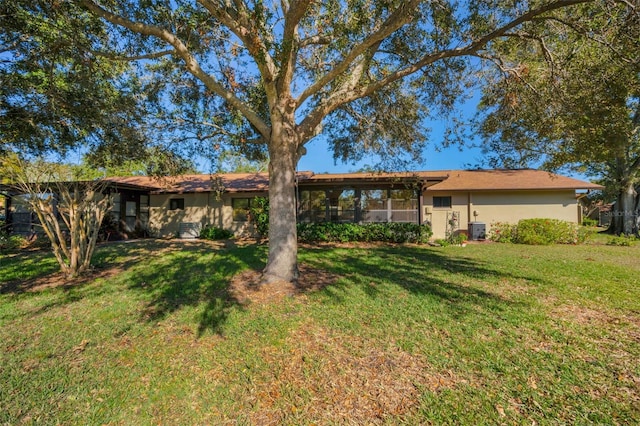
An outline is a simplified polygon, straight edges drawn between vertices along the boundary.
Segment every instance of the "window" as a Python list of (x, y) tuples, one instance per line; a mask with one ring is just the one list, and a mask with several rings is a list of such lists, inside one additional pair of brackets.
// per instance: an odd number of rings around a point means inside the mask
[(114, 194), (113, 195), (113, 203), (111, 211), (111, 214), (113, 218), (116, 222), (120, 220), (121, 210), (121, 195), (120, 193), (116, 193)]
[(170, 204), (169, 209), (172, 210), (184, 210), (184, 199), (182, 198), (178, 198), (180, 199), (170, 199)]
[(232, 201), (233, 221), (238, 222), (244, 222), (248, 221), (249, 214), (249, 210), (251, 205), (251, 198), (233, 198)]
[(148, 224), (149, 220), (149, 196), (147, 195), (140, 195), (140, 203), (139, 218), (143, 225), (145, 226)]
[(451, 208), (452, 204), (452, 201), (451, 196), (442, 197), (438, 197), (434, 196), (433, 199), (433, 207), (436, 208)]

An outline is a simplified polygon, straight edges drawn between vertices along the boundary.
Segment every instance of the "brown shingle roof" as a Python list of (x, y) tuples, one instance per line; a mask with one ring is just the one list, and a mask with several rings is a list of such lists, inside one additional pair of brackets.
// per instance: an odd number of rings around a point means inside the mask
[[(438, 182), (427, 188), (428, 191), (508, 190), (573, 189), (602, 189), (602, 186), (579, 180), (538, 170), (459, 170), (425, 171), (398, 173), (355, 173), (333, 174), (314, 174), (310, 172), (299, 172), (298, 176), (300, 183), (339, 183), (389, 181), (399, 179)], [(177, 176), (161, 179), (143, 176), (109, 178), (108, 180), (117, 183), (151, 188), (155, 192), (182, 193), (215, 191), (220, 183), (225, 192), (248, 192), (267, 191), (269, 180), (267, 173), (230, 173), (214, 175), (206, 174)]]
[(597, 190), (604, 188), (600, 185), (539, 170), (527, 169), (514, 170), (454, 170), (448, 171), (448, 177), (441, 182), (429, 187), (427, 191), (492, 190), (535, 190), (552, 189), (557, 190), (564, 189), (583, 190), (592, 189)]
[(153, 188), (154, 192), (181, 193), (207, 192), (222, 189), (226, 192), (231, 192), (264, 191), (268, 190), (268, 183), (269, 181), (267, 173), (230, 173), (214, 175), (209, 174), (185, 175), (161, 178), (142, 176), (108, 178), (115, 183), (121, 183), (138, 185)]

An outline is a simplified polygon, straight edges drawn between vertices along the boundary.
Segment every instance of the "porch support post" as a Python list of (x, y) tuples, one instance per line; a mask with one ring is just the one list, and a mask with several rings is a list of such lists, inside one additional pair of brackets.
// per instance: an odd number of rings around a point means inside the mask
[(418, 193), (418, 224), (421, 225), (424, 223), (424, 210), (423, 212), (424, 199), (423, 194), (421, 190), (419, 190)]

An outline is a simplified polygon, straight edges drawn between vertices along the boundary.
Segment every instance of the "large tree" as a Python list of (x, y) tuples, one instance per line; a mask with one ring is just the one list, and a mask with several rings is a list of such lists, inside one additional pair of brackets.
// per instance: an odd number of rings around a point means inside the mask
[(160, 102), (173, 104), (176, 121), (194, 126), (193, 136), (204, 140), (229, 141), (244, 152), (269, 154), (270, 200), (269, 255), (263, 281), (292, 280), (297, 276), (296, 205), (294, 188), (296, 166), (309, 141), (324, 131), (332, 137), (330, 143), (338, 159), (354, 158), (366, 151), (411, 158), (424, 148), (425, 137), (421, 125), (426, 114), (443, 112), (453, 107), (455, 98), (463, 91), (462, 78), (469, 60), (491, 49), (493, 41), (512, 36), (526, 22), (549, 19), (556, 10), (589, 1), (579, 0), (518, 2), (484, 1), (461, 2), (404, 0), (284, 0), (269, 2), (258, 0), (133, 1), (129, 0), (75, 1), (113, 26), (103, 48), (115, 58), (144, 60), (156, 77), (147, 83)]
[(99, 19), (71, 3), (30, 0), (16, 0), (0, 4), (0, 152), (15, 151), (23, 155), (64, 154), (69, 150), (80, 148), (91, 151), (91, 159), (96, 163), (108, 160), (112, 163), (134, 157), (144, 149), (145, 140), (141, 125), (143, 107), (135, 77), (128, 63), (113, 61), (95, 54), (95, 46), (105, 35), (106, 27)]
[[(611, 225), (611, 232), (629, 234), (638, 232), (638, 197), (635, 189), (640, 182), (640, 9), (629, 4), (625, 7), (598, 8), (591, 5), (585, 5), (563, 14), (558, 14), (557, 20), (538, 24), (535, 33), (523, 32), (521, 40), (510, 40), (499, 47), (498, 73), (487, 79), (481, 104), (480, 131), (486, 141), (485, 150), (490, 154), (493, 165), (519, 167), (540, 164), (550, 170), (566, 167), (601, 178), (616, 198)], [(532, 48), (523, 49), (524, 43)]]

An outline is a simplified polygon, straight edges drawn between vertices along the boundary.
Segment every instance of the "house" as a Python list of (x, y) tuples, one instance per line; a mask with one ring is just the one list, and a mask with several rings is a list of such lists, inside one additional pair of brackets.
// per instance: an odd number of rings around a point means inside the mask
[[(469, 232), (471, 237), (481, 240), (489, 231), (493, 222), (515, 223), (524, 218), (550, 218), (581, 223), (581, 211), (578, 201), (580, 192), (603, 189), (599, 185), (539, 170), (524, 169), (520, 170), (451, 170), (396, 173), (370, 173), (316, 174), (312, 172), (298, 172), (296, 190), (298, 220), (302, 222), (408, 222), (431, 225), (436, 238), (443, 238), (450, 233)], [(253, 233), (248, 210), (255, 198), (268, 196), (268, 175), (264, 173), (231, 173), (216, 175), (188, 175), (160, 180), (150, 177), (138, 176), (108, 179), (115, 190), (113, 216), (129, 229), (146, 228), (154, 235), (167, 236), (196, 237), (203, 226), (209, 225), (230, 230), (238, 235)]]

